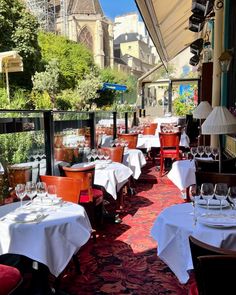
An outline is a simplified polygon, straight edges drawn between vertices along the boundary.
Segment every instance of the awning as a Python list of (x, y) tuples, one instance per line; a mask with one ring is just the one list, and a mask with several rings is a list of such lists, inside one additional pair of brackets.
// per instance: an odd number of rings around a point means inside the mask
[(22, 57), (16, 52), (18, 51), (9, 51), (5, 52), (1, 52), (0, 55), (0, 71), (1, 73), (12, 72), (18, 72), (23, 71), (23, 66)]
[(101, 91), (104, 91), (108, 89), (111, 90), (121, 91), (125, 91), (127, 90), (127, 86), (118, 84), (107, 83), (103, 83), (103, 87), (102, 87)]
[(189, 18), (191, 15), (192, 0), (135, 0), (138, 7), (141, 15), (143, 19), (155, 46), (161, 59), (164, 64), (171, 60), (186, 48), (195, 40), (198, 38), (198, 34), (193, 32), (188, 29), (189, 23)]

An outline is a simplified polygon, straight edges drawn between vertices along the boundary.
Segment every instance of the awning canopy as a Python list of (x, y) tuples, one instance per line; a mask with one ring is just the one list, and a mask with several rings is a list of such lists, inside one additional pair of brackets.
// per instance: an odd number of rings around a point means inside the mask
[(18, 51), (9, 51), (5, 52), (1, 52), (0, 55), (0, 71), (1, 73), (12, 72), (18, 72), (23, 71), (23, 66), (22, 57), (16, 52)]
[(193, 32), (188, 29), (189, 25), (189, 18), (191, 15), (192, 0), (135, 0), (138, 7), (141, 15), (143, 19), (155, 46), (161, 59), (164, 64), (171, 60), (186, 48), (195, 40), (198, 38), (198, 34)]
[(102, 87), (101, 91), (104, 91), (109, 89), (110, 90), (122, 91), (126, 91), (127, 90), (127, 86), (118, 84), (107, 83), (103, 83), (103, 87)]

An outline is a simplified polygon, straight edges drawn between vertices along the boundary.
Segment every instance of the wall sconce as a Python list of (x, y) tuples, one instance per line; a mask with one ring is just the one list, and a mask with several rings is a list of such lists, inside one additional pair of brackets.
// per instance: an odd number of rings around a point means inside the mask
[(225, 73), (229, 71), (230, 66), (233, 56), (233, 49), (229, 49), (231, 50), (227, 50), (223, 52), (219, 58), (219, 59), (221, 70), (224, 74)]

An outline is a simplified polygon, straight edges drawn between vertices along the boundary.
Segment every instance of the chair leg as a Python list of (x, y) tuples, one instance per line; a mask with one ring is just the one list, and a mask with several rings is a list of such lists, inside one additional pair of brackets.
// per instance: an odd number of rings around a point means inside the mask
[(160, 161), (160, 177), (164, 176), (163, 175), (164, 165), (164, 160), (161, 156)]

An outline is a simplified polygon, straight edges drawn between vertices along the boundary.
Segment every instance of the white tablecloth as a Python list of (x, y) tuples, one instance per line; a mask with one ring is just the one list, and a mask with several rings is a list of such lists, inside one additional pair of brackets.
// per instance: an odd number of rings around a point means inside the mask
[[(101, 169), (96, 165), (95, 166), (94, 184), (97, 185), (104, 187), (107, 192), (115, 199), (117, 199), (117, 193), (128, 180), (131, 175), (133, 174), (132, 170), (128, 167), (120, 163), (114, 162), (111, 163), (106, 165), (106, 167)], [(81, 167), (81, 162), (80, 164), (76, 164), (72, 166), (72, 168)]]
[(106, 165), (108, 166), (104, 169), (95, 169), (95, 171), (94, 184), (99, 185), (105, 188), (106, 191), (115, 199), (117, 199), (117, 193), (128, 180), (131, 175), (133, 174), (132, 170), (128, 167), (120, 163), (114, 162), (113, 163)]
[[(148, 150), (152, 149), (150, 148), (153, 147), (160, 147), (160, 144), (159, 135), (143, 135), (139, 134), (137, 144), (137, 148), (144, 148)], [(180, 142), (180, 146), (188, 148), (189, 146), (189, 138), (185, 132), (184, 131), (181, 135)]]
[[(182, 284), (186, 283), (189, 278), (188, 270), (193, 269), (192, 261), (188, 237), (191, 235), (200, 240), (206, 243), (217, 247), (221, 247), (233, 250), (236, 250), (236, 227), (228, 228), (217, 228), (209, 227), (198, 222), (196, 226), (194, 225), (193, 218), (193, 207), (189, 202), (184, 204), (174, 205), (162, 211), (155, 221), (151, 231), (151, 236), (157, 241), (158, 247), (158, 256), (167, 264), (177, 277)], [(206, 209), (197, 207), (198, 214), (206, 213)], [(232, 209), (224, 209), (224, 214), (232, 214)], [(211, 210), (211, 213), (219, 213), (219, 210)]]
[(58, 276), (64, 269), (72, 257), (88, 240), (91, 234), (91, 226), (85, 210), (82, 206), (70, 203), (65, 203), (62, 207), (58, 206), (56, 211), (49, 207), (44, 208), (48, 215), (47, 217), (38, 223), (29, 222), (27, 223), (17, 223), (8, 219), (2, 219), (2, 216), (12, 211), (19, 206), (19, 201), (8, 205), (0, 206), (0, 254), (4, 254), (9, 253), (25, 255), (33, 260), (40, 262), (48, 266), (49, 270), (53, 275)]
[(181, 190), (185, 189), (191, 185), (196, 183), (196, 178), (195, 173), (196, 169), (195, 165), (195, 161), (189, 160), (179, 160), (181, 161), (177, 161), (173, 162), (172, 167), (170, 171), (167, 175), (168, 178)]
[(133, 174), (134, 175), (132, 175), (134, 179), (138, 179), (141, 173), (141, 168), (146, 164), (146, 160), (142, 152), (143, 151), (141, 151), (137, 149), (129, 149), (124, 152), (123, 160), (123, 164), (130, 168), (132, 170)]

